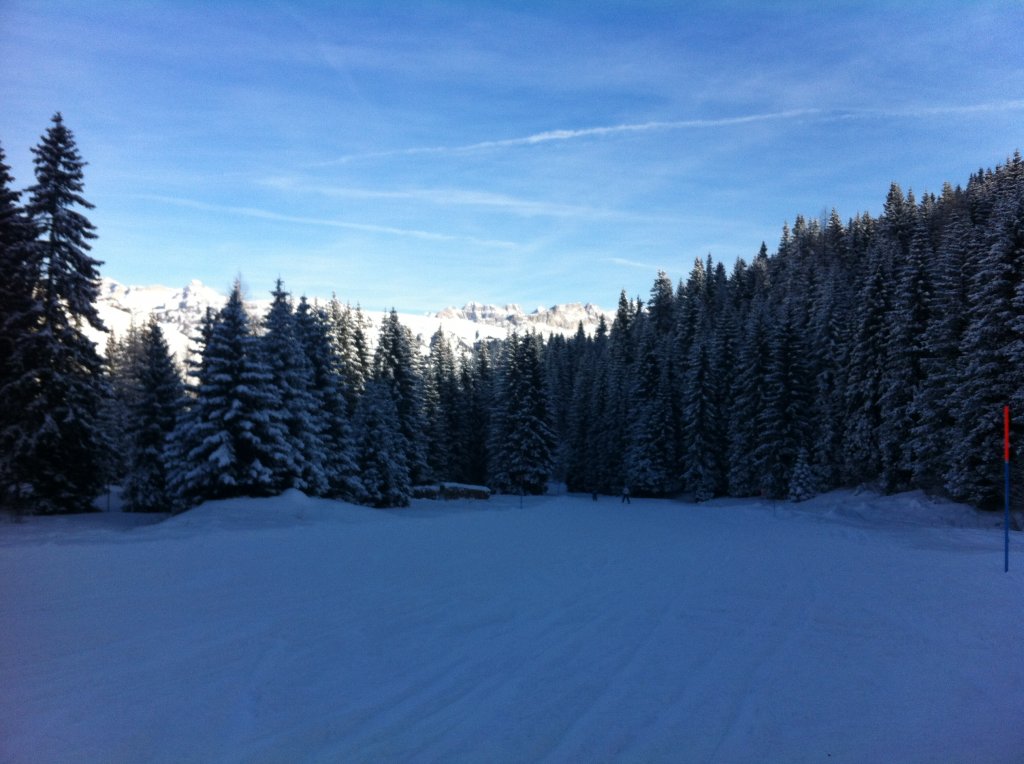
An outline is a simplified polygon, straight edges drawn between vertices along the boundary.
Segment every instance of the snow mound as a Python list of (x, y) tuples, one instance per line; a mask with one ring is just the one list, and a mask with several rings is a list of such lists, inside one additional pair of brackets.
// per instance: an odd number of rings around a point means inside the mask
[(194, 508), (170, 517), (162, 523), (162, 530), (187, 529), (192, 531), (217, 530), (253, 530), (292, 527), (317, 523), (339, 522), (348, 523), (370, 521), (374, 510), (364, 507), (335, 500), (310, 497), (296, 489), (288, 489), (279, 496), (263, 498), (244, 497), (206, 502)]
[(787, 511), (794, 514), (804, 514), (864, 527), (886, 528), (899, 527), (932, 527), (981, 528), (1002, 526), (1003, 520), (1001, 514), (981, 512), (971, 506), (928, 495), (922, 491), (913, 491), (887, 496), (864, 490), (838, 490), (814, 497), (804, 502), (786, 504)]

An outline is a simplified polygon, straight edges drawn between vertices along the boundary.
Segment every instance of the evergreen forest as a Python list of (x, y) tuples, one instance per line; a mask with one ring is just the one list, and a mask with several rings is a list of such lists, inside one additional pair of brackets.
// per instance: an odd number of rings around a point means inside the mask
[(177, 368), (155, 320), (109, 342), (102, 356), (82, 328), (103, 328), (95, 308), (101, 263), (90, 254), (96, 231), (86, 216), (83, 168), (73, 135), (58, 113), (34, 151), (36, 183), (18, 192), (0, 148), (0, 421), (0, 504), (16, 512), (55, 513), (88, 510), (106, 485), (121, 485), (127, 508), (136, 511), (180, 511), (210, 499), (272, 495), (290, 488), (376, 507), (404, 506), (422, 488), (443, 481), (485, 486), (506, 493), (539, 494), (556, 480), (576, 492), (690, 497), (757, 496), (798, 501), (835, 488), (864, 486), (884, 492), (920, 489), (989, 509), (1002, 501), (1003, 405), (1024, 413), (1024, 161), (1018, 152), (994, 169), (979, 169), (966, 183), (918, 198), (892, 183), (879, 216), (795, 218), (772, 253), (764, 243), (732, 266), (701, 257), (678, 282), (658, 272), (646, 297), (621, 294), (612, 324), (568, 336), (521, 333), (466, 349), (454, 347), (439, 329), (425, 354), (392, 309), (374, 337), (358, 308), (293, 298), (278, 280), (269, 312), (259, 317), (248, 313), (238, 283), (222, 309), (205, 316), (186, 370)]

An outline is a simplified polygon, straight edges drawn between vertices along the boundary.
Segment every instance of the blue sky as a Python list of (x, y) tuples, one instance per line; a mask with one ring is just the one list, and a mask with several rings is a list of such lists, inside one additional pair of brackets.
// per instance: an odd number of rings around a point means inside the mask
[(535, 306), (585, 300), (613, 308), (620, 289), (646, 296), (659, 268), (678, 279), (706, 254), (727, 263), (754, 255), (763, 239), (774, 249), (784, 222), (837, 209), (844, 219), (865, 211), (877, 214), (891, 181), (920, 194), (1001, 162), (1024, 143), (1024, 6), (1020, 2), (958, 3), (394, 2), (4, 2), (0, 6), (0, 139), (20, 188), (32, 183), (30, 149), (60, 109), (86, 160), (86, 193), (100, 237), (94, 248), (105, 275), (126, 283), (181, 285), (194, 277), (225, 291), (239, 273), (255, 297), (266, 293), (280, 274), (290, 291), (417, 313), (477, 301)]

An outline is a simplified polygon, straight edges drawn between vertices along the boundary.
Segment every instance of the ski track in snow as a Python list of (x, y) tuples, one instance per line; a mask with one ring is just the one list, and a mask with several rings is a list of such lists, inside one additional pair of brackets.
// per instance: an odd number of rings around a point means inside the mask
[(1024, 547), (1015, 533), (1010, 575), (1002, 572), (1001, 533), (989, 517), (913, 494), (889, 498), (841, 491), (798, 505), (721, 500), (702, 505), (634, 499), (632, 506), (571, 495), (474, 501), (415, 502), (411, 509), (380, 511), (287, 494), (276, 499), (217, 502), (165, 521), (114, 513), (0, 524), (0, 688), (0, 762), (119, 761), (932, 761), (1015, 762), (1024, 750), (1024, 652), (1020, 648)]

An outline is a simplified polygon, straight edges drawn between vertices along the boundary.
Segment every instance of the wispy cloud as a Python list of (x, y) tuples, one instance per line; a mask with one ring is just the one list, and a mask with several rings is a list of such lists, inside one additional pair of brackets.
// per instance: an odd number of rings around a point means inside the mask
[(640, 269), (650, 272), (658, 270), (661, 267), (654, 264), (641, 262), (624, 258), (614, 257), (604, 258), (604, 262), (611, 264), (629, 268)]
[(1024, 109), (1024, 99), (1010, 99), (976, 104), (924, 106), (910, 106), (902, 108), (886, 108), (850, 110), (849, 116), (868, 116), (914, 118), (936, 116), (1010, 112)]
[(459, 241), (485, 247), (505, 249), (514, 249), (520, 247), (517, 243), (503, 240), (485, 239), (469, 236), (346, 221), (284, 214), (257, 208), (213, 204), (185, 198), (157, 195), (141, 194), (137, 197), (177, 206), (212, 212), (216, 212), (251, 218), (295, 224), (328, 227), (405, 237), (431, 241)]
[(426, 154), (465, 153), (491, 149), (537, 145), (552, 142), (629, 133), (639, 133), (657, 131), (722, 127), (758, 122), (816, 116), (823, 112), (819, 109), (798, 109), (793, 110), (746, 115), (726, 118), (670, 121), (653, 121), (574, 129), (557, 129), (514, 138), (482, 141), (458, 146), (413, 147), (402, 149), (346, 155), (322, 164), (341, 164), (355, 160)]
[(600, 220), (652, 220), (654, 216), (607, 208), (522, 198), (483, 190), (452, 188), (414, 188), (394, 190), (312, 184), (296, 178), (278, 177), (264, 180), (263, 185), (280, 191), (308, 193), (334, 198), (421, 202), (441, 206), (464, 206), (495, 210), (526, 217), (582, 218)]
[(456, 154), (525, 146), (623, 134), (657, 132), (691, 129), (714, 129), (756, 123), (796, 120), (814, 120), (825, 121), (864, 118), (918, 118), (950, 115), (1007, 112), (1024, 109), (1024, 99), (1012, 99), (974, 104), (838, 109), (806, 108), (758, 113), (722, 118), (642, 122), (574, 129), (556, 129), (519, 137), (484, 141), (454, 146), (425, 146), (345, 155), (319, 164), (323, 166), (343, 164), (359, 160), (430, 154)]

